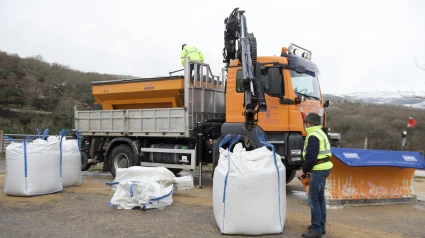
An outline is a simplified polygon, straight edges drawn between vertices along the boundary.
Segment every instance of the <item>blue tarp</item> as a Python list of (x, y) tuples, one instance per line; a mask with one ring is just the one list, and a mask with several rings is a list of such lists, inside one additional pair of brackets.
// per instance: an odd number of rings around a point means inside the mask
[(337, 158), (346, 165), (352, 167), (379, 166), (388, 166), (395, 167), (408, 168), (425, 169), (425, 163), (424, 156), (421, 152), (403, 151), (376, 150), (369, 150), (349, 148), (336, 148), (331, 148), (332, 155)]

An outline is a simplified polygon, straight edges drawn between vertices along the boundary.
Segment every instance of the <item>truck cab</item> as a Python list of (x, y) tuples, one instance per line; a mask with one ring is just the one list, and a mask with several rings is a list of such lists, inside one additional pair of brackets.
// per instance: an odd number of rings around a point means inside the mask
[(243, 140), (250, 138), (249, 146), (253, 149), (261, 146), (255, 135), (257, 130), (261, 131), (268, 142), (274, 145), (276, 152), (280, 155), (287, 170), (287, 184), (293, 179), (297, 170), (301, 167), (303, 161), (301, 156), (306, 134), (303, 120), (308, 113), (316, 111), (322, 118), (322, 124), (327, 131), (325, 108), (329, 105), (329, 101), (324, 101), (321, 91), (318, 77), (319, 71), (317, 65), (311, 61), (311, 52), (306, 50), (302, 53), (296, 54), (304, 49), (292, 44), (287, 48), (283, 46), (280, 56), (257, 56), (257, 60), (261, 65), (261, 80), (267, 105), (267, 112), (258, 112), (256, 126), (250, 134), (244, 127), (245, 118), (242, 113), (244, 109), (243, 71), (240, 60), (236, 59), (231, 62), (227, 70), (226, 103), (226, 120), (222, 127), (222, 134), (239, 134), (244, 136)]

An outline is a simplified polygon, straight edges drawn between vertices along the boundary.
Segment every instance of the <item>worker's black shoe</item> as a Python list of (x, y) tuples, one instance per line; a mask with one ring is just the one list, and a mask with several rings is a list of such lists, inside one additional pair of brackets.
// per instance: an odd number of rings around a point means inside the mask
[(311, 238), (321, 238), (322, 236), (321, 232), (313, 230), (309, 230), (311, 231), (302, 234), (302, 237)]
[[(323, 229), (322, 232), (322, 234), (326, 234), (326, 229)], [(308, 228), (309, 232), (311, 229), (311, 225), (309, 225)]]

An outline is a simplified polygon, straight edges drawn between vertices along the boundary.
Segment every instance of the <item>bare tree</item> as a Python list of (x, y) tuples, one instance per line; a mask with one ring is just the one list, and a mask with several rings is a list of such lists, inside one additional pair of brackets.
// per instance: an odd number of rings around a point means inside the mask
[[(412, 88), (410, 88), (411, 92), (410, 90), (410, 94), (409, 96), (405, 95), (402, 95), (399, 89), (397, 89), (399, 94), (403, 97), (406, 98), (423, 99), (425, 100), (425, 93), (422, 89), (423, 95), (417, 95)], [(422, 66), (419, 65), (415, 56), (415, 64), (417, 67), (425, 72), (425, 64)]]
[(73, 107), (77, 102), (67, 99), (63, 98), (56, 107), (53, 112), (53, 115), (56, 121), (56, 122), (60, 127), (68, 129), (72, 128), (74, 120), (74, 111)]

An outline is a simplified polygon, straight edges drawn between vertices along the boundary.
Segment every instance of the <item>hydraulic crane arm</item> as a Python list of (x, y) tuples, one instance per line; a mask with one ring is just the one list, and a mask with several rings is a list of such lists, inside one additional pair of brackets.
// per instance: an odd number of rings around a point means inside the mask
[[(262, 112), (267, 111), (267, 108), (265, 100), (263, 86), (261, 80), (261, 66), (257, 61), (257, 48), (256, 39), (252, 33), (247, 33), (247, 25), (245, 16), (242, 14), (246, 11), (239, 10), (239, 8), (235, 8), (232, 12), (229, 17), (225, 19), (224, 44), (225, 46), (223, 50), (223, 62), (226, 63), (226, 68), (230, 65), (230, 60), (239, 59), (243, 70), (244, 105), (246, 111), (242, 114), (245, 116), (245, 123), (246, 129), (250, 132), (256, 121), (255, 116), (258, 112)], [(237, 43), (238, 47), (236, 50), (236, 41)], [(258, 110), (254, 109), (258, 106)]]

